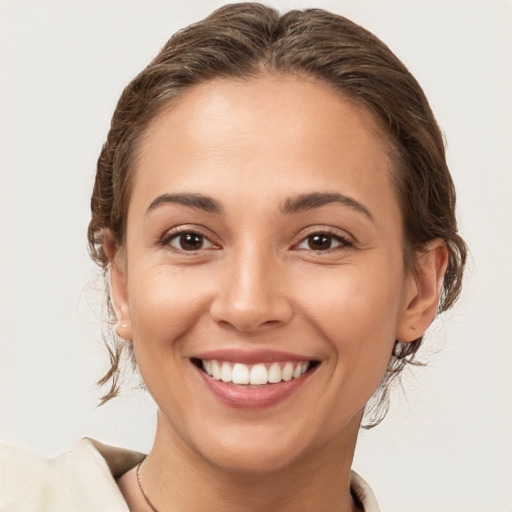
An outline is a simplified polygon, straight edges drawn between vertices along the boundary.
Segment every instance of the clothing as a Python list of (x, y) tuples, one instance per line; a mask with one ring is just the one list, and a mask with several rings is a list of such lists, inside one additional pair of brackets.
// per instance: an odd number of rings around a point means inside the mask
[[(108, 446), (91, 439), (84, 438), (74, 450), (50, 459), (43, 459), (23, 449), (4, 444), (0, 445), (0, 512), (76, 512), (129, 512), (128, 507), (115, 481), (120, 476), (144, 459), (145, 455), (132, 451)], [(352, 471), (351, 486), (353, 495), (362, 503), (365, 512), (379, 512), (378, 504), (368, 484), (356, 473)]]

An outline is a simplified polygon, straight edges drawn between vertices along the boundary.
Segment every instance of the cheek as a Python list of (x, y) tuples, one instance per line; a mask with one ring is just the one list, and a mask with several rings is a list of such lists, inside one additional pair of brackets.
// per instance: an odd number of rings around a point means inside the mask
[(402, 273), (396, 270), (385, 275), (369, 266), (362, 268), (348, 267), (321, 279), (315, 278), (315, 285), (309, 292), (308, 300), (303, 302), (304, 310), (328, 344), (333, 354), (333, 371), (343, 376), (344, 381), (357, 380), (367, 380), (369, 387), (378, 385), (386, 369), (395, 340), (398, 321), (400, 316), (402, 285)]
[(366, 332), (383, 332), (393, 330), (399, 316), (403, 282), (401, 273), (396, 271), (384, 275), (376, 269), (372, 269), (370, 265), (357, 267), (355, 265), (339, 269), (331, 273), (327, 272), (322, 276), (304, 276), (306, 282), (310, 282), (313, 286), (305, 286), (298, 292), (298, 296), (303, 298), (302, 303), (305, 309), (317, 318), (319, 323), (332, 333), (343, 333), (355, 341), (358, 337), (362, 343), (365, 339), (357, 335)]
[(133, 329), (134, 347), (136, 352), (160, 351), (180, 343), (181, 336), (193, 328), (204, 311), (208, 302), (209, 293), (206, 280), (199, 276), (192, 276), (184, 269), (171, 269), (167, 266), (163, 265), (154, 267), (147, 271), (139, 274), (134, 272), (130, 275), (129, 284), (129, 293), (130, 309)]
[[(137, 275), (138, 269), (131, 272), (128, 286), (133, 334), (133, 350), (139, 372), (149, 392), (158, 404), (159, 408), (167, 412), (174, 418), (183, 418), (192, 413), (178, 396), (186, 394), (188, 385), (187, 374), (189, 364), (187, 356), (190, 350), (190, 333), (196, 329), (205, 310), (209, 293), (203, 282), (181, 269), (174, 270), (168, 266), (162, 265), (144, 269)], [(171, 390), (180, 390), (180, 394), (168, 392)]]

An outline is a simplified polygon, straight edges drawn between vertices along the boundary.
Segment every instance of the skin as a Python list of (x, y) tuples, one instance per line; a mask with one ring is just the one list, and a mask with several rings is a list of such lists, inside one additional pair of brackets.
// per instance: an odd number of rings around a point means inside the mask
[[(383, 378), (396, 338), (406, 343), (421, 335), (434, 318), (447, 257), (444, 242), (434, 239), (418, 260), (415, 274), (404, 268), (401, 212), (391, 177), (392, 164), (377, 122), (368, 111), (317, 83), (292, 77), (263, 75), (249, 82), (220, 80), (194, 87), (152, 122), (141, 146), (127, 218), (126, 245), (118, 250), (112, 242), (105, 245), (111, 261), (111, 283), (120, 336), (131, 341), (142, 377), (159, 408), (155, 445), (139, 472), (144, 489), (158, 511), (356, 510), (349, 491), (350, 470), (363, 408)], [(205, 386), (190, 358), (203, 351), (222, 348), (269, 349), (304, 355), (321, 363), (294, 394), (274, 405), (258, 410), (234, 408), (220, 402)], [(166, 202), (149, 207), (162, 193), (207, 195), (221, 205), (222, 213), (207, 212), (199, 208)], [(333, 202), (293, 212), (283, 212), (283, 205), (306, 193), (336, 193), (352, 199), (352, 203)], [(132, 510), (148, 510), (132, 469), (118, 483)], [(176, 229), (202, 234), (198, 251), (183, 250)], [(328, 233), (327, 246), (315, 251), (308, 245), (315, 233)]]

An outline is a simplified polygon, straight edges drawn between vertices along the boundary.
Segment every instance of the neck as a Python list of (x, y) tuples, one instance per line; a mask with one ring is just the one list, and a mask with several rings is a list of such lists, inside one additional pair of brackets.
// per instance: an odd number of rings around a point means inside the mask
[(354, 511), (355, 507), (350, 491), (350, 471), (359, 427), (360, 417), (354, 418), (353, 424), (349, 425), (346, 432), (341, 433), (323, 446), (317, 448), (286, 467), (274, 470), (252, 472), (248, 471), (232, 471), (216, 466), (186, 445), (160, 415), (154, 445), (141, 470), (141, 478), (145, 492), (153, 505), (160, 512), (168, 510), (193, 512), (208, 510), (212, 512), (231, 510), (250, 512), (270, 509), (282, 512), (319, 510), (326, 511)]

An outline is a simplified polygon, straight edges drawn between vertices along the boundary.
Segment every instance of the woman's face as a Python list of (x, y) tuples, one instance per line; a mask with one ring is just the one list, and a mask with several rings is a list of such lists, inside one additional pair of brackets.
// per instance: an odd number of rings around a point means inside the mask
[(404, 270), (401, 214), (381, 133), (370, 113), (319, 84), (290, 77), (265, 76), (253, 81), (216, 81), (194, 87), (152, 123), (141, 145), (128, 213), (125, 252), (119, 254), (112, 272), (114, 300), (124, 337), (132, 339), (139, 370), (160, 411), (158, 429), (180, 446), (219, 466), (234, 470), (262, 471), (284, 467), (304, 457), (340, 449), (356, 437), (362, 410), (384, 375), (394, 342), (405, 328), (407, 309), (416, 292), (415, 279)]

